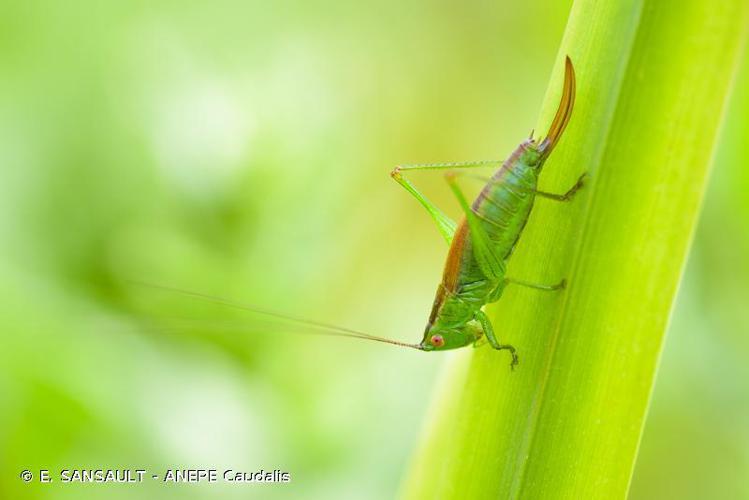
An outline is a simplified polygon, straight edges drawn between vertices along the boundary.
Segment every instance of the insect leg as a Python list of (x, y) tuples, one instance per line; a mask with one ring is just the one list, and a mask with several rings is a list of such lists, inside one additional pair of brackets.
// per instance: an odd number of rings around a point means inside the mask
[(435, 205), (416, 189), (413, 184), (401, 175), (400, 171), (397, 166), (391, 173), (391, 177), (418, 200), (421, 205), (426, 209), (436, 224), (438, 229), (446, 241), (450, 246), (455, 230), (456, 226), (455, 222), (446, 215)]
[(456, 162), (434, 163), (413, 164), (407, 165), (400, 165), (395, 167), (394, 171), (409, 170), (438, 170), (447, 169), (470, 168), (474, 168), (485, 167), (489, 165), (495, 165), (503, 163), (503, 160), (480, 160), (476, 161)]
[(465, 214), (467, 222), (470, 228), (471, 238), (477, 262), (481, 270), (487, 277), (498, 281), (504, 278), (505, 270), (505, 266), (503, 260), (493, 251), (489, 237), (481, 223), (479, 218), (474, 212), (457, 184), (456, 175), (454, 172), (448, 172), (445, 177)]
[(528, 282), (522, 280), (518, 280), (511, 278), (505, 278), (505, 282), (510, 284), (514, 284), (526, 287), (544, 291), (554, 291), (566, 288), (566, 280), (564, 279), (558, 283), (554, 285), (545, 285)]
[(473, 348), (477, 348), (481, 347), (487, 343), (488, 343), (488, 339), (487, 339), (486, 335), (485, 335), (473, 342), (472, 346)]
[[(519, 186), (513, 186), (514, 189), (522, 190), (526, 192), (531, 192), (537, 195), (554, 201), (565, 202), (571, 200), (579, 189), (583, 187), (587, 173), (585, 173), (580, 176), (576, 182), (568, 191), (563, 194), (558, 194), (537, 190), (523, 188)], [(472, 175), (467, 176), (485, 182), (494, 184), (499, 182), (488, 177)]]
[(391, 177), (419, 201), (419, 202), (428, 212), (436, 224), (438, 229), (446, 241), (450, 246), (457, 225), (435, 205), (416, 189), (410, 181), (403, 176), (402, 171), (409, 170), (431, 170), (459, 168), (470, 168), (479, 167), (502, 162), (497, 160), (488, 160), (486, 161), (481, 161), (454, 163), (436, 163), (409, 165), (398, 166), (390, 173)]
[(518, 357), (515, 348), (508, 344), (500, 344), (493, 330), (493, 328), (489, 319), (483, 311), (478, 311), (475, 317), (480, 323), (489, 342), (494, 349), (499, 350), (509, 350), (512, 356), (511, 368), (514, 369), (514, 366), (518, 364)]
[(565, 193), (560, 195), (537, 190), (535, 191), (536, 195), (552, 200), (557, 201), (563, 202), (570, 201), (574, 196), (579, 189), (583, 187), (585, 178), (587, 175), (587, 173), (583, 173), (578, 179), (574, 185)]

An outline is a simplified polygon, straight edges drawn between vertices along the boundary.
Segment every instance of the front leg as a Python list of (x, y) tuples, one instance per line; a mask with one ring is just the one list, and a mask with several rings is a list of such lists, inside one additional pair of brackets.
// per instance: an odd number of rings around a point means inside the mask
[(497, 350), (509, 350), (512, 356), (511, 369), (513, 369), (518, 363), (518, 357), (515, 348), (508, 344), (500, 344), (493, 330), (493, 328), (489, 319), (483, 311), (478, 311), (475, 316), (475, 319), (481, 324), (487, 339), (493, 348)]

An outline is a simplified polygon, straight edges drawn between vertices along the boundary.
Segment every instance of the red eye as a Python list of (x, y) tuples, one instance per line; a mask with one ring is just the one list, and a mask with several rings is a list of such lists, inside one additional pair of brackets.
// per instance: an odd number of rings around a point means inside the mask
[(444, 339), (441, 335), (438, 334), (434, 335), (430, 338), (430, 343), (435, 347), (442, 347), (444, 344)]

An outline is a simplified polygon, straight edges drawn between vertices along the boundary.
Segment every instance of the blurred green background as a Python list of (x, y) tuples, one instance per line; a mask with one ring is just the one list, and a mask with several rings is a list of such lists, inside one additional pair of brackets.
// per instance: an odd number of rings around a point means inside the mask
[[(387, 174), (398, 163), (503, 158), (534, 126), (571, 2), (356, 2), (319, 1), (219, 2), (3, 2), (0, 6), (0, 302), (0, 498), (206, 498), (390, 498), (396, 493), (443, 365), (449, 357), (343, 339), (286, 334), (287, 326), (254, 321), (243, 312), (129, 284), (132, 279), (195, 290), (412, 342), (420, 339), (447, 248), (423, 211)], [(749, 308), (749, 145), (749, 58), (737, 82), (715, 157), (716, 165), (667, 340), (632, 487), (631, 498), (749, 498)], [(72, 485), (25, 484), (17, 477), (22, 469), (123, 468), (173, 468), (281, 469), (292, 473), (290, 484)], [(413, 179), (452, 214), (458, 212), (439, 175), (422, 174)]]

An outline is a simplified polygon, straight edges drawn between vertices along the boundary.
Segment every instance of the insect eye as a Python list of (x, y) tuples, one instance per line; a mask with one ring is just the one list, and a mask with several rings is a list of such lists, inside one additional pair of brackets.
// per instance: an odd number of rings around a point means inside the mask
[(441, 347), (445, 344), (444, 339), (441, 335), (438, 334), (434, 335), (430, 338), (430, 343), (435, 347)]

